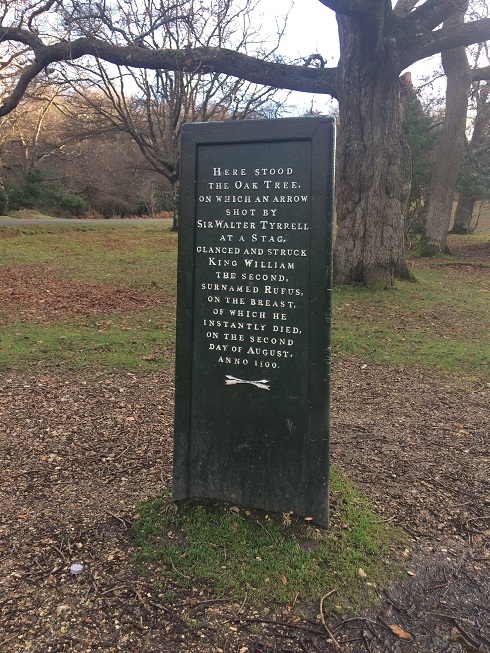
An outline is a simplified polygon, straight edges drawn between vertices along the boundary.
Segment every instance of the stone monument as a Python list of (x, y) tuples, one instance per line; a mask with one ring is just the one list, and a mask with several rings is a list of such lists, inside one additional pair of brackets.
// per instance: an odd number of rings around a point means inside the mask
[(182, 128), (177, 320), (175, 428), (173, 498), (214, 498), (270, 511), (293, 512), (326, 527), (328, 521), (331, 253), (333, 212), (334, 122), (328, 117), (189, 124)]

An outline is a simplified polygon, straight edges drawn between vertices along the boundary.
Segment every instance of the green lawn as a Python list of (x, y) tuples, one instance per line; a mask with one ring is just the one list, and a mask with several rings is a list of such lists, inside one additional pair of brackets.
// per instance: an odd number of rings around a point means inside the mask
[(343, 287), (334, 289), (333, 342), (335, 356), (346, 357), (355, 356), (365, 361), (383, 363), (394, 366), (429, 367), (459, 374), (485, 376), (489, 374), (490, 356), (490, 342), (488, 336), (490, 329), (490, 269), (476, 269), (446, 265), (414, 270), (417, 283), (399, 283), (393, 292), (374, 293), (358, 287)]
[[(158, 369), (170, 364), (174, 340), (174, 316), (176, 285), (176, 235), (161, 224), (148, 223), (114, 224), (106, 222), (99, 224), (65, 223), (52, 225), (0, 226), (0, 271), (3, 275), (0, 315), (0, 369), (21, 367), (37, 363), (81, 367), (86, 365), (128, 369)], [(489, 309), (490, 268), (455, 265), (453, 259), (444, 259), (437, 264), (413, 268), (418, 283), (399, 283), (393, 292), (374, 293), (353, 285), (333, 290), (333, 357), (345, 358), (354, 356), (363, 361), (399, 366), (428, 367), (470, 376), (488, 376), (490, 355), (490, 313)], [(24, 275), (23, 288), (32, 289), (33, 301), (46, 303), (50, 288), (57, 285), (71, 292), (66, 311), (16, 310), (15, 295), (7, 293), (10, 269), (21, 269)], [(96, 295), (106, 296), (115, 292), (145, 296), (143, 305), (97, 309)], [(94, 305), (84, 312), (76, 311), (77, 294), (69, 290), (75, 283), (79, 294), (94, 294)], [(45, 295), (39, 281), (44, 279), (48, 288)], [(478, 236), (484, 239), (490, 248), (490, 236)]]
[[(176, 236), (161, 224), (95, 225), (59, 224), (22, 227), (0, 226), (0, 271), (4, 278), (1, 291), (5, 294), (0, 310), (0, 368), (19, 368), (34, 364), (64, 366), (74, 370), (89, 365), (103, 369), (116, 368), (140, 370), (166, 367), (172, 363), (175, 323)], [(9, 295), (7, 291), (12, 278), (20, 273), (21, 280)], [(28, 297), (20, 304), (18, 291), (27, 293)]]

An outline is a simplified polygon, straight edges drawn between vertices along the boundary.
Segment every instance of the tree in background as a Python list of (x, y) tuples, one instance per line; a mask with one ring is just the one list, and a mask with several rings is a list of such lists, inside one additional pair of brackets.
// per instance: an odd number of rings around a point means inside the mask
[(78, 97), (58, 85), (44, 85), (25, 97), (17, 110), (3, 119), (0, 144), (0, 174), (4, 195), (4, 210), (35, 209), (65, 216), (78, 215), (86, 209), (106, 217), (147, 213), (150, 206), (154, 209), (171, 208), (159, 175), (153, 171), (129, 135), (106, 126), (78, 102)]
[[(441, 55), (442, 63), (447, 80), (445, 110), (442, 132), (435, 153), (435, 160), (430, 187), (428, 209), (425, 232), (422, 244), (425, 253), (443, 252), (447, 250), (447, 236), (451, 221), (455, 197), (462, 170), (464, 158), (466, 170), (470, 158), (467, 143), (468, 102), (473, 84), (478, 80), (488, 78), (487, 69), (479, 67), (479, 61), (485, 59), (488, 64), (487, 47), (483, 42), (473, 48), (474, 62), (470, 67), (467, 50), (463, 47), (443, 51)], [(443, 28), (463, 25), (469, 2), (465, 0), (444, 23)], [(471, 16), (477, 19), (488, 15), (488, 4), (479, 0), (472, 0), (469, 11)], [(460, 208), (462, 212), (464, 202)]]
[[(208, 72), (198, 67), (194, 70), (179, 71), (151, 70), (107, 65), (102, 59), (96, 59), (95, 67), (92, 60), (85, 65), (71, 63), (63, 71), (64, 79), (80, 97), (80, 102), (85, 105), (100, 130), (118, 130), (129, 134), (151, 167), (166, 179), (171, 186), (174, 229), (178, 226), (179, 137), (182, 125), (186, 122), (203, 122), (219, 120), (233, 120), (275, 116), (278, 110), (277, 89), (260, 86), (231, 76)], [(233, 45), (237, 51), (246, 51), (252, 42), (256, 47), (261, 39), (251, 24), (257, 0), (244, 0), (240, 3), (215, 0), (205, 5), (195, 0), (183, 0), (167, 9), (165, 21), (159, 20), (152, 0), (145, 0), (144, 12), (126, 13), (124, 29), (119, 27), (119, 32), (128, 44), (137, 43), (139, 47), (157, 51), (167, 48), (189, 48), (193, 45), (221, 48), (228, 44)], [(114, 28), (114, 22), (107, 11), (104, 25), (109, 35)]]
[(170, 207), (166, 199), (160, 176), (150, 167), (129, 135), (119, 131), (100, 130), (90, 131), (94, 124), (91, 116), (83, 113), (72, 113), (76, 103), (72, 101), (67, 119), (67, 134), (73, 136), (64, 147), (59, 157), (47, 162), (64, 180), (67, 189), (82, 196), (86, 201), (89, 209), (94, 216), (99, 215), (105, 218), (147, 214), (151, 206), (155, 212)]
[[(337, 216), (338, 228), (335, 250), (335, 277), (338, 282), (361, 282), (372, 288), (390, 288), (396, 278), (409, 278), (409, 273), (404, 258), (404, 216), (408, 195), (407, 179), (410, 173), (410, 154), (403, 137), (399, 74), (415, 62), (431, 55), (490, 40), (490, 19), (484, 18), (467, 22), (448, 20), (459, 11), (453, 0), (399, 0), (393, 8), (390, 0), (319, 0), (337, 14), (341, 54), (338, 66), (333, 68), (291, 65), (265, 58), (262, 52), (238, 52), (232, 44), (201, 43), (197, 38), (186, 47), (149, 49), (127, 39), (128, 18), (143, 11), (142, 3), (121, 3), (114, 1), (47, 0), (44, 4), (31, 0), (7, 0), (0, 29), (0, 39), (5, 55), (25, 50), (28, 63), (23, 68), (13, 91), (0, 108), (0, 114), (5, 115), (15, 108), (31, 82), (49, 67), (63, 61), (73, 61), (89, 55), (116, 65), (147, 69), (229, 75), (267, 86), (330, 94), (339, 100)], [(156, 3), (151, 4), (149, 30), (161, 25), (186, 21), (192, 26), (193, 17), (179, 12), (182, 3)], [(486, 67), (473, 79), (490, 79), (490, 67)], [(232, 0), (217, 0), (217, 11)]]
[(17, 210), (26, 208), (40, 210), (57, 216), (66, 217), (79, 216), (86, 208), (86, 203), (81, 196), (67, 192), (64, 186), (59, 183), (51, 183), (44, 177), (43, 172), (40, 168), (33, 168), (26, 176), (22, 183), (13, 184), (8, 191), (10, 209)]
[[(441, 56), (443, 68), (446, 76), (446, 95), (445, 116), (441, 133), (435, 153), (435, 159), (429, 191), (429, 201), (423, 245), (425, 253), (443, 252), (447, 250), (447, 236), (449, 229), (456, 187), (464, 152), (468, 99), (472, 81), (472, 73), (464, 46), (443, 51)], [(461, 4), (457, 11), (445, 20), (444, 26), (451, 28), (463, 24), (468, 2)]]
[(472, 137), (467, 141), (462, 166), (460, 172), (460, 180), (458, 186), (458, 200), (454, 218), (454, 222), (451, 233), (462, 234), (471, 233), (474, 227), (474, 211), (475, 205), (479, 200), (490, 199), (490, 84), (484, 84), (477, 82), (473, 84), (473, 91), (471, 97), (474, 114)]
[(48, 85), (44, 80), (37, 83), (23, 99), (18, 111), (2, 119), (0, 146), (0, 174), (3, 204), (3, 212), (25, 208), (36, 208), (42, 210), (49, 210), (55, 214), (66, 215), (81, 213), (85, 206), (83, 200), (66, 191), (62, 185), (63, 177), (51, 170), (48, 161), (59, 156), (66, 141), (63, 117), (58, 108), (63, 101), (59, 88)]
[[(15, 49), (11, 52), (7, 51), (3, 56), (0, 56), (0, 103), (2, 103), (11, 96), (15, 89), (16, 80), (22, 73), (23, 69), (27, 64), (24, 58), (24, 51), (21, 49)], [(8, 113), (4, 116), (0, 116), (0, 215), (7, 213), (9, 209), (8, 194), (5, 183), (5, 167), (4, 162), (5, 152), (5, 148), (10, 139), (13, 124), (24, 115), (23, 107), (27, 104), (20, 99), (17, 111), (13, 114)], [(36, 81), (33, 81), (32, 86), (36, 85)]]
[(438, 139), (438, 127), (441, 123), (435, 120), (432, 106), (423, 106), (418, 94), (412, 85), (411, 73), (405, 73), (401, 78), (402, 87), (403, 129), (405, 139), (410, 150), (411, 168), (410, 191), (406, 211), (406, 242), (411, 243), (413, 239), (424, 233), (428, 201), (428, 194), (433, 164), (433, 159), (432, 155)]

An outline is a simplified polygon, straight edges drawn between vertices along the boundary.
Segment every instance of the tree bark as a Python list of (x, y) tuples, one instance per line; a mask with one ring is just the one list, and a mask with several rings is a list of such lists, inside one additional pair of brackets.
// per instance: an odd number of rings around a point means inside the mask
[(457, 234), (470, 234), (472, 230), (471, 225), (474, 205), (476, 200), (473, 198), (461, 195), (459, 197), (455, 214), (453, 227), (450, 233)]
[[(447, 236), (449, 229), (458, 175), (464, 151), (468, 96), (472, 80), (472, 75), (464, 47), (442, 52), (442, 60), (444, 71), (447, 77), (446, 96), (446, 113), (442, 133), (436, 151), (436, 155), (429, 192), (429, 204), (426, 222), (425, 246), (440, 252), (447, 251)], [(464, 10), (460, 10), (457, 15), (446, 21), (455, 24), (464, 20)]]
[[(337, 219), (338, 227), (334, 256), (334, 279), (336, 283), (360, 282), (372, 289), (387, 289), (393, 286), (395, 279), (409, 279), (410, 275), (404, 259), (404, 211), (410, 187), (410, 153), (403, 139), (396, 44), (390, 39), (385, 39), (382, 29), (373, 33), (373, 23), (338, 15), (339, 32), (342, 52), (337, 83), (339, 99), (339, 116), (337, 182)], [(372, 19), (382, 26), (386, 21), (384, 16), (377, 16)], [(383, 8), (387, 15), (390, 8), (387, 3)]]

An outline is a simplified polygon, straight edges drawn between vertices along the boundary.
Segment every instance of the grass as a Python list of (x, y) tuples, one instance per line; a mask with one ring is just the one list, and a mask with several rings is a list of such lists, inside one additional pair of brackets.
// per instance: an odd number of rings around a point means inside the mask
[[(27, 269), (37, 280), (48, 277), (54, 282), (67, 287), (72, 283), (83, 284), (96, 284), (101, 295), (112, 292), (113, 284), (126, 289), (128, 294), (142, 292), (155, 297), (155, 305), (135, 310), (86, 314), (62, 315), (56, 319), (49, 313), (41, 320), (25, 311), (19, 319), (13, 313), (3, 317), (0, 308), (0, 354), (0, 369), (25, 368), (33, 364), (59, 366), (74, 370), (90, 365), (98, 369), (154, 370), (168, 367), (173, 361), (175, 317), (174, 311), (176, 264), (176, 235), (157, 224), (106, 225), (76, 223), (68, 225), (28, 225), (21, 228), (8, 226), (0, 227), (0, 259), (5, 267)], [(37, 287), (38, 295), (44, 291)]]
[(3, 219), (26, 219), (33, 220), (31, 219), (39, 220), (43, 220), (50, 219), (48, 220), (58, 219), (35, 210), (25, 209), (21, 209), (23, 210), (12, 211), (8, 216), (4, 215), (0, 216), (0, 220)]
[(367, 605), (375, 599), (377, 589), (398, 573), (400, 566), (393, 561), (392, 551), (403, 543), (398, 531), (384, 523), (373, 513), (365, 496), (338, 470), (333, 470), (331, 479), (332, 523), (328, 531), (318, 529), (291, 515), (268, 515), (216, 502), (172, 502), (166, 497), (141, 503), (138, 508), (138, 519), (134, 525), (139, 564), (151, 563), (160, 569), (160, 582), (167, 577), (180, 586), (212, 585), (215, 595), (242, 601), (245, 591), (250, 602), (273, 602), (285, 604), (298, 600), (310, 602), (334, 589), (329, 605), (339, 610), (354, 609)]
[(414, 271), (418, 283), (399, 283), (394, 291), (387, 293), (373, 293), (361, 287), (342, 287), (334, 289), (333, 345), (335, 355), (342, 357), (356, 356), (364, 361), (382, 363), (399, 367), (407, 366), (424, 367), (458, 373), (488, 375), (490, 360), (490, 344), (487, 337), (490, 327), (489, 295), (490, 291), (490, 275), (476, 275), (467, 269), (462, 270), (452, 266), (439, 266)]
[[(3, 266), (30, 268), (32, 275), (47, 276), (67, 285), (71, 282), (100, 284), (101, 291), (110, 283), (122, 284), (129, 292), (144, 291), (166, 301), (149, 308), (99, 316), (67, 315), (54, 322), (47, 318), (40, 323), (25, 315), (20, 318), (9, 316), (0, 330), (0, 369), (25, 367), (34, 364), (60, 365), (75, 369), (88, 365), (116, 369), (156, 370), (171, 364), (174, 335), (174, 304), (176, 288), (176, 236), (159, 224), (132, 223), (124, 224), (85, 224), (79, 221), (59, 224), (16, 226), (0, 225), (0, 258)], [(408, 366), (425, 367), (459, 375), (489, 377), (490, 345), (486, 334), (490, 331), (490, 313), (488, 309), (490, 282), (484, 268), (456, 267), (454, 257), (441, 257), (434, 266), (414, 269), (418, 283), (399, 283), (395, 291), (375, 293), (353, 286), (335, 288), (333, 294), (333, 350), (336, 358), (356, 357), (364, 361), (401, 367)], [(483, 235), (468, 238), (490, 246), (490, 237)]]
[(87, 366), (97, 369), (121, 369), (141, 372), (168, 368), (173, 360), (174, 341), (173, 312), (164, 317), (160, 313), (151, 318), (152, 311), (145, 311), (140, 315), (126, 319), (118, 315), (107, 316), (103, 323), (95, 320), (84, 320), (74, 324), (67, 320), (51, 325), (15, 322), (0, 330), (0, 370), (8, 368), (24, 369), (29, 365), (35, 364), (45, 367), (60, 367), (74, 371), (79, 370)]
[(176, 234), (158, 224), (146, 224), (132, 223), (128, 225), (86, 224), (77, 222), (73, 224), (27, 225), (20, 227), (9, 225), (0, 227), (0, 255), (3, 265), (13, 266), (46, 264), (57, 277), (79, 280), (92, 281), (118, 280), (127, 282), (136, 287), (175, 276)]

